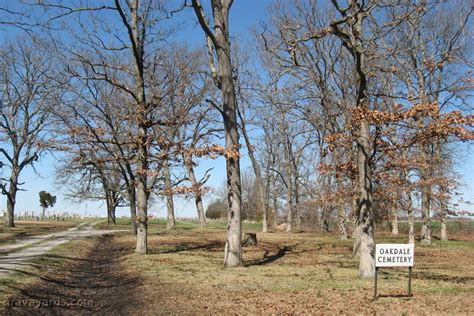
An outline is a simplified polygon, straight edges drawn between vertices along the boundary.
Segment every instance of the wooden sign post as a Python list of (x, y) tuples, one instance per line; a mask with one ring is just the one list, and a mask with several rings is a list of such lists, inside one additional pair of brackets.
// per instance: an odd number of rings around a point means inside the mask
[(412, 273), (412, 269), (414, 262), (414, 244), (376, 244), (375, 263), (375, 277), (374, 296), (374, 300), (378, 298), (377, 289), (378, 269), (382, 267), (408, 267), (409, 269), (408, 292), (408, 296), (412, 297), (411, 284)]

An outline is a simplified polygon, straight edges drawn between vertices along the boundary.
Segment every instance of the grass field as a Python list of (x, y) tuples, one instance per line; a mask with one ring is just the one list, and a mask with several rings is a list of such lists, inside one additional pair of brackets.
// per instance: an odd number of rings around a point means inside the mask
[[(117, 230), (130, 229), (131, 225), (131, 220), (128, 218), (117, 218), (116, 225), (107, 225), (106, 221), (100, 223), (94, 226), (99, 229), (115, 229)], [(148, 228), (150, 233), (155, 233), (166, 229), (167, 221), (164, 219), (153, 218), (148, 221)], [(188, 220), (184, 221), (177, 220), (176, 222), (177, 228), (173, 231), (178, 232), (196, 229), (196, 231), (199, 227), (199, 223), (195, 221)], [(225, 230), (227, 226), (227, 222), (220, 220), (222, 221), (208, 221), (206, 229), (211, 230)], [(243, 222), (243, 230), (256, 231), (260, 231), (262, 227), (261, 223), (257, 223)]]
[[(117, 307), (121, 313), (138, 312), (148, 314), (262, 314), (293, 314), (327, 312), (332, 313), (446, 313), (474, 313), (474, 236), (468, 232), (472, 224), (466, 224), (452, 233), (448, 242), (441, 242), (435, 238), (432, 247), (416, 246), (413, 274), (413, 298), (402, 297), (407, 292), (408, 270), (400, 268), (381, 269), (379, 273), (379, 291), (381, 298), (372, 302), (374, 281), (358, 279), (357, 258), (352, 258), (352, 241), (340, 241), (332, 233), (310, 232), (289, 234), (282, 232), (258, 234), (258, 246), (244, 248), (244, 267), (233, 269), (222, 268), (225, 235), (225, 222), (212, 222), (207, 229), (198, 229), (196, 222), (178, 222), (177, 230), (165, 231), (165, 221), (155, 219), (150, 223), (149, 248), (150, 252), (147, 256), (133, 254), (135, 238), (127, 233), (75, 241), (65, 244), (37, 262), (28, 276), (16, 275), (2, 283), (9, 294), (0, 296), (0, 299), (29, 297), (35, 299), (53, 298), (86, 299), (95, 303), (87, 312), (115, 312)], [(406, 242), (406, 236), (394, 237), (379, 229), (376, 242)], [(259, 231), (259, 224), (244, 223), (244, 231)], [(127, 229), (129, 222), (120, 218), (116, 229)], [(23, 312), (34, 311), (16, 308), (11, 311)], [(450, 227), (459, 227), (452, 223)]]

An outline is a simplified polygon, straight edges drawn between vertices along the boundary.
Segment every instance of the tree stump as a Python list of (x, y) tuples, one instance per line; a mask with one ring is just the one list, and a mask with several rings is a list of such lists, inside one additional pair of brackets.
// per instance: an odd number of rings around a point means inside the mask
[(256, 233), (245, 233), (244, 238), (242, 245), (243, 247), (252, 246), (256, 246), (257, 244), (257, 238)]

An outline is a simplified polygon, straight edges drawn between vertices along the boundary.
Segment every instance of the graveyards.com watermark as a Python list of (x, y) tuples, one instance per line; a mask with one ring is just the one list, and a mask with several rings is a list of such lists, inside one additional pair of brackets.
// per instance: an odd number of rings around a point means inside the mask
[(93, 307), (95, 304), (93, 300), (79, 299), (70, 300), (60, 299), (47, 300), (25, 299), (13, 299), (4, 301), (4, 306), (9, 307), (35, 307), (37, 308), (44, 307)]

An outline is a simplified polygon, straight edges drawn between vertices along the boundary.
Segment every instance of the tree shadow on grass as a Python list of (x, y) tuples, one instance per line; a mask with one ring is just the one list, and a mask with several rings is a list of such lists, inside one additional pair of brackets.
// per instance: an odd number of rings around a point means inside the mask
[(149, 254), (165, 254), (178, 253), (188, 251), (206, 250), (209, 251), (223, 250), (225, 245), (225, 243), (224, 242), (216, 241), (217, 242), (213, 242), (204, 244), (198, 244), (192, 243), (176, 245), (176, 246), (170, 249), (153, 249), (149, 250)]
[(49, 266), (45, 264), (36, 275), (40, 279), (29, 287), (21, 286), (17, 287), (9, 286), (18, 293), (7, 302), (7, 314), (12, 315), (21, 314), (36, 315), (53, 314), (51, 315), (102, 313), (107, 314), (122, 314), (132, 310), (133, 306), (138, 303), (136, 288), (143, 282), (135, 275), (128, 275), (121, 266), (119, 258), (127, 252), (110, 238), (100, 238), (88, 253), (85, 260), (76, 260), (79, 258), (64, 259), (63, 264)]
[(413, 295), (403, 294), (379, 294), (378, 293), (377, 298), (404, 298), (409, 299), (413, 298)]
[(456, 276), (441, 274), (433, 273), (425, 271), (418, 271), (413, 274), (413, 278), (418, 279), (427, 280), (440, 281), (459, 284), (466, 284), (474, 281), (474, 277), (466, 276)]
[(273, 254), (270, 255), (270, 251), (267, 249), (264, 250), (264, 254), (262, 258), (257, 259), (248, 261), (243, 264), (247, 267), (252, 266), (260, 266), (269, 264), (285, 256), (292, 248), (287, 246), (283, 246), (285, 247), (277, 247), (277, 251)]

